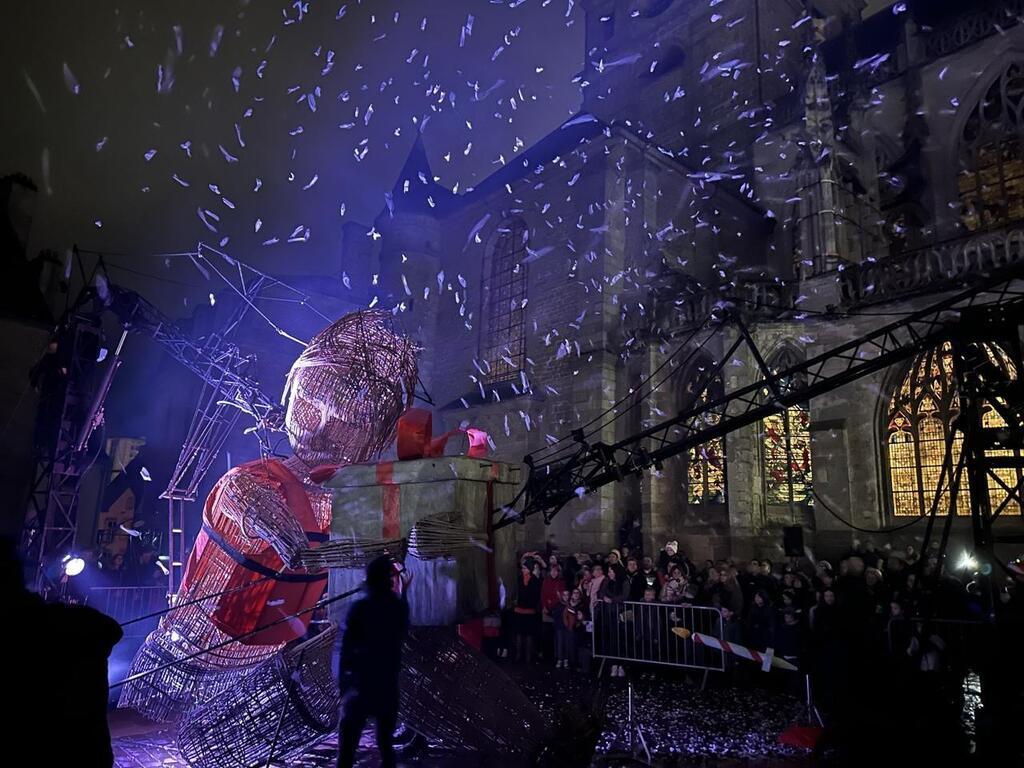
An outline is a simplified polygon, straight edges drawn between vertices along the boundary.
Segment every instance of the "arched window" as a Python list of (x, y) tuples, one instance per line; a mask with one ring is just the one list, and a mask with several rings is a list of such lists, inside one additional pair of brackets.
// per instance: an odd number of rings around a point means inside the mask
[[(923, 353), (916, 358), (891, 400), (887, 413), (886, 438), (893, 514), (897, 516), (919, 516), (931, 511), (944, 462), (947, 438), (961, 407), (954, 377), (952, 346), (948, 343)], [(1019, 506), (1005, 488), (1017, 490), (1023, 487), (1020, 467), (996, 469), (988, 484), (993, 511), (1002, 506), (1003, 511), (1019, 513)], [(1003, 348), (993, 343), (984, 342), (981, 346), (989, 359), (1009, 380), (1017, 379), (1017, 368)], [(966, 473), (962, 473), (957, 498), (957, 515), (970, 515), (970, 488)], [(1006, 426), (1004, 420), (990, 404), (982, 404), (982, 418), (984, 427)], [(951, 460), (954, 467), (959, 460), (963, 439), (958, 431), (952, 438)], [(950, 493), (947, 475), (937, 512), (942, 515), (949, 509)], [(990, 451), (989, 456), (1020, 455), (1020, 451)]]
[[(762, 464), (766, 505), (771, 506), (808, 506), (812, 504), (812, 477), (810, 421), (809, 403), (804, 402), (790, 406), (784, 412), (767, 417), (761, 422), (762, 436)], [(779, 371), (792, 367), (800, 361), (799, 354), (787, 347), (773, 361), (772, 370)], [(802, 387), (802, 381), (784, 379), (779, 383), (783, 391)]]
[[(724, 437), (719, 437), (689, 450), (687, 457), (688, 472), (687, 497), (691, 505), (726, 503), (726, 457)], [(717, 375), (699, 392), (695, 391), (705, 379), (711, 361), (704, 361), (695, 365), (687, 390), (685, 400), (691, 408), (715, 401), (723, 395), (724, 389), (721, 376)], [(693, 426), (710, 426), (718, 423), (720, 415), (716, 413), (704, 413)]]
[(972, 231), (1024, 218), (1024, 99), (1024, 63), (1013, 63), (998, 77), (968, 116), (960, 138), (958, 187), (962, 218), (965, 226)]
[(504, 381), (518, 375), (525, 363), (525, 309), (527, 301), (527, 286), (525, 258), (528, 233), (525, 223), (519, 218), (501, 225), (492, 253), (484, 294), (487, 298), (485, 360), (488, 366), (488, 379), (492, 382)]

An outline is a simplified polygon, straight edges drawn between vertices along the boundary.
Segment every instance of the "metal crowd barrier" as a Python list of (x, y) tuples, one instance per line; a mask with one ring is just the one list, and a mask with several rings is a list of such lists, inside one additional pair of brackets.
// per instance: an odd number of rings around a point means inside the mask
[[(167, 590), (165, 586), (150, 586), (148, 587), (95, 587), (88, 590), (87, 605), (104, 613), (121, 623), (167, 608)], [(126, 636), (144, 636), (157, 625), (158, 617), (124, 627)]]
[(725, 658), (721, 651), (684, 639), (671, 630), (677, 626), (722, 640), (722, 617), (717, 608), (628, 601), (597, 604), (593, 618), (593, 656), (603, 660), (656, 664), (714, 671), (725, 671)]

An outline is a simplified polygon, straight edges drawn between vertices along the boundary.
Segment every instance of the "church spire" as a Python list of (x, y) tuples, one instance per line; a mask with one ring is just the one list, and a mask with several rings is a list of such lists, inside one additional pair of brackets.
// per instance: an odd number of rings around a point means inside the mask
[(414, 142), (392, 190), (387, 196), (388, 215), (393, 216), (396, 211), (408, 213), (434, 213), (454, 199), (453, 193), (436, 182), (433, 176), (421, 133), (417, 132)]

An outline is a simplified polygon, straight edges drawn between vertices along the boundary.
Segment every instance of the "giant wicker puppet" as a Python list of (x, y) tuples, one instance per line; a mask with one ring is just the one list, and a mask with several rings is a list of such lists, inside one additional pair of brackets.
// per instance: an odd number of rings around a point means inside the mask
[[(288, 643), (306, 634), (312, 608), (324, 593), (328, 573), (299, 567), (300, 554), (328, 538), (331, 522), (331, 495), (310, 479), (317, 467), (371, 461), (392, 442), (399, 417), (410, 403), (417, 375), (413, 342), (392, 330), (390, 312), (364, 311), (346, 315), (316, 335), (291, 368), (287, 381), (285, 426), (293, 455), (285, 459), (261, 459), (233, 468), (220, 479), (205, 502), (202, 528), (186, 567), (176, 601), (182, 607), (167, 614), (136, 655), (131, 670), (132, 681), (124, 687), (119, 703), (158, 721), (177, 720), (219, 692), (241, 685), (247, 676), (263, 668)], [(217, 650), (188, 658), (211, 647)]]

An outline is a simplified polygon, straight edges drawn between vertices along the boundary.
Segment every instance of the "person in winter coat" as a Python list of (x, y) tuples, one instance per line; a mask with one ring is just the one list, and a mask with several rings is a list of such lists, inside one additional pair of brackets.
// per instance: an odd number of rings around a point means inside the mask
[(708, 592), (711, 604), (715, 607), (728, 607), (736, 616), (742, 616), (744, 612), (744, 603), (742, 590), (734, 575), (728, 567), (724, 566), (718, 571), (718, 583), (711, 586)]
[(516, 622), (516, 661), (532, 661), (535, 640), (540, 629), (541, 591), (540, 580), (534, 575), (530, 563), (524, 562), (521, 567), (514, 611)]
[(776, 623), (776, 613), (771, 603), (771, 598), (765, 590), (757, 590), (745, 621), (745, 634), (747, 645), (756, 650), (762, 651), (775, 645)]
[[(619, 579), (615, 568), (610, 567), (598, 591), (593, 613), (595, 625), (594, 630), (600, 647), (612, 656), (622, 656), (624, 649), (624, 635), (619, 615), (622, 603), (626, 596), (624, 589), (624, 582)], [(616, 666), (613, 665), (612, 674), (616, 675)]]
[(592, 568), (591, 574), (591, 578), (586, 586), (586, 594), (591, 615), (593, 615), (597, 606), (599, 599), (599, 592), (606, 577), (604, 573), (604, 569), (601, 564), (595, 563)]
[(573, 591), (576, 596), (576, 602), (574, 607), (570, 606), (571, 595), (569, 591), (563, 590), (559, 597), (559, 601), (549, 609), (549, 613), (552, 619), (554, 630), (556, 668), (563, 668), (568, 669), (570, 665), (575, 666), (576, 657), (575, 638), (575, 626), (581, 619), (579, 608), (580, 599), (578, 590)]
[(567, 587), (560, 567), (556, 561), (549, 566), (548, 572), (541, 584), (542, 646), (542, 653), (545, 659), (549, 659), (553, 656), (555, 639), (555, 625), (551, 610), (560, 602), (561, 594)]

